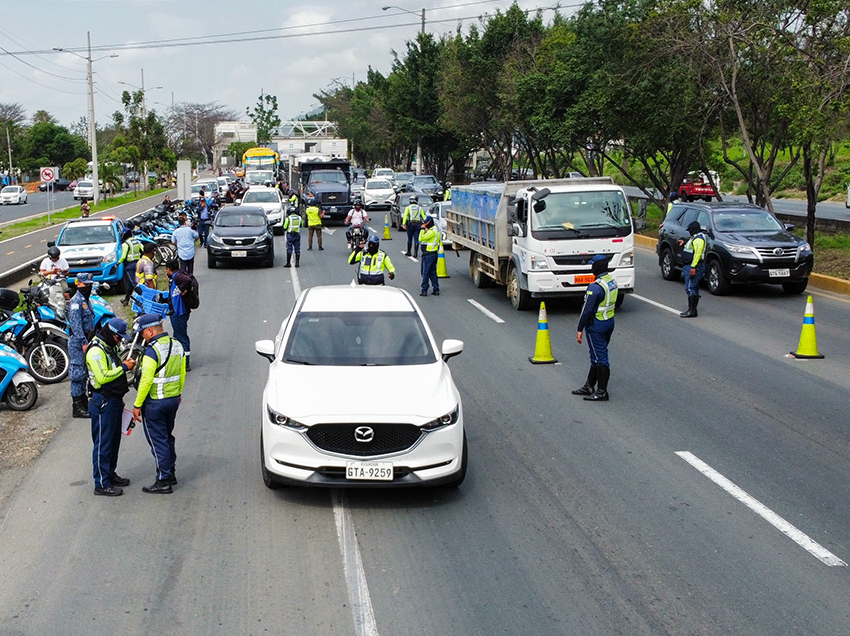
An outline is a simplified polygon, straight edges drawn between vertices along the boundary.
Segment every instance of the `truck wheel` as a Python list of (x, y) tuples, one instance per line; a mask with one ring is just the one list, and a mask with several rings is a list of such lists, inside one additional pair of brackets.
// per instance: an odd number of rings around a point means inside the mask
[(731, 288), (731, 284), (723, 273), (721, 263), (717, 260), (712, 260), (708, 266), (706, 280), (709, 292), (713, 295), (724, 295), (728, 294)]
[(482, 272), (481, 271), (478, 264), (479, 259), (477, 253), (471, 251), (470, 256), (470, 262), (469, 267), (472, 280), (476, 288), (482, 289), (490, 287), (491, 278)]
[(661, 258), (661, 271), (663, 279), (669, 281), (674, 281), (680, 279), (680, 273), (675, 266), (675, 262), (671, 248), (664, 248)]
[(623, 304), (626, 295), (624, 294), (619, 294), (619, 292), (616, 300), (615, 303), (615, 308), (619, 309)]
[(531, 294), (526, 290), (521, 289), (519, 282), (519, 277), (515, 267), (511, 267), (508, 275), (507, 288), (507, 294), (514, 309), (519, 311), (526, 310), (531, 306)]

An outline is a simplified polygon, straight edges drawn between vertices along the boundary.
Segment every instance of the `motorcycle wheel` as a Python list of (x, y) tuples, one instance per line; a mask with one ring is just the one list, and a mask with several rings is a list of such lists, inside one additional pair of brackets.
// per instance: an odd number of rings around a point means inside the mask
[(66, 347), (55, 341), (47, 341), (43, 343), (44, 351), (42, 351), (42, 345), (36, 343), (26, 352), (25, 357), (30, 371), (37, 381), (46, 384), (52, 384), (60, 382), (68, 376), (70, 365), (70, 359)]
[(4, 401), (9, 409), (16, 411), (23, 411), (28, 410), (34, 406), (38, 398), (38, 392), (37, 385), (33, 382), (27, 382), (17, 385), (11, 384), (8, 388), (4, 397)]

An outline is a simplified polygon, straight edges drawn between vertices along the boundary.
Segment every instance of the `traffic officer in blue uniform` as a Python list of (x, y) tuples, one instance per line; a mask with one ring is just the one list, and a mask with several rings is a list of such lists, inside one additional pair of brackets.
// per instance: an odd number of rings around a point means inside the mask
[(699, 222), (693, 220), (687, 228), (691, 238), (686, 243), (680, 239), (679, 244), (684, 245), (683, 250), (692, 254), (690, 266), (686, 264), (684, 268), (685, 280), (685, 287), (688, 303), (688, 310), (680, 313), (680, 317), (687, 318), (698, 317), (697, 308), (700, 299), (699, 286), (705, 272), (705, 253), (707, 244), (706, 237), (702, 234)]
[(389, 257), (380, 247), (379, 238), (373, 234), (369, 238), (365, 249), (353, 251), (349, 257), (349, 264), (361, 263), (358, 278), (359, 283), (365, 285), (385, 285), (384, 272), (385, 270), (391, 280), (395, 278), (395, 269)]
[(88, 402), (86, 394), (88, 374), (86, 369), (85, 348), (95, 334), (94, 325), (94, 311), (91, 304), (90, 297), (92, 292), (93, 278), (91, 273), (79, 273), (75, 280), (77, 291), (69, 303), (68, 318), (70, 329), (70, 336), (68, 344), (70, 363), (69, 376), (71, 385), (70, 390), (73, 404), (72, 417), (77, 418), (89, 418)]
[(291, 267), (291, 262), (293, 251), (295, 255), (295, 268), (300, 267), (301, 238), (300, 233), (302, 222), (302, 218), (296, 208), (291, 208), (285, 219), (283, 226), (286, 238), (286, 245), (287, 259), (284, 267)]
[(176, 457), (174, 430), (176, 414), (180, 405), (186, 370), (184, 351), (179, 341), (171, 337), (164, 331), (161, 316), (154, 314), (144, 314), (137, 319), (136, 332), (140, 333), (148, 345), (140, 361), (140, 377), (137, 395), (134, 405), (133, 414), (135, 420), (142, 420), (145, 434), (155, 460), (156, 476), (154, 484), (142, 488), (143, 492), (155, 494), (172, 494), (172, 486), (177, 484), (175, 469)]
[(116, 475), (116, 469), (122, 432), (123, 396), (130, 390), (126, 372), (134, 368), (136, 361), (132, 359), (121, 362), (117, 347), (119, 340), (130, 340), (127, 331), (127, 323), (119, 318), (113, 318), (97, 332), (86, 351), (86, 363), (91, 393), (88, 408), (92, 426), (94, 494), (102, 496), (119, 496), (123, 494), (123, 487), (129, 485), (130, 480)]
[(580, 388), (572, 391), (572, 394), (584, 396), (584, 400), (595, 401), (608, 401), (609, 397), (607, 389), (610, 372), (608, 353), (608, 346), (614, 327), (614, 314), (618, 291), (616, 282), (608, 272), (608, 258), (602, 255), (595, 255), (591, 261), (592, 271), (596, 278), (587, 288), (583, 309), (579, 321), (576, 340), (580, 345), (583, 340), (583, 332), (587, 337), (591, 365), (585, 384)]
[(439, 253), (441, 238), (440, 232), (436, 229), (433, 218), (428, 214), (423, 221), (419, 235), (419, 240), (422, 252), (421, 259), (421, 268), (422, 280), (420, 292), (420, 296), (427, 296), (430, 281), (432, 290), (432, 295), (438, 296), (440, 293), (439, 282), (436, 270)]

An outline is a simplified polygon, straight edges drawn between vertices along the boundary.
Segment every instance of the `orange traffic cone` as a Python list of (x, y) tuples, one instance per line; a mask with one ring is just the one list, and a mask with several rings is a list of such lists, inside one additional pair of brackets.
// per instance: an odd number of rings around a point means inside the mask
[(548, 328), (548, 320), (544, 302), (541, 302), (539, 311), (537, 337), (534, 356), (528, 359), (533, 364), (550, 364), (558, 361), (553, 358)]
[(821, 359), (825, 356), (818, 353), (815, 326), (813, 303), (813, 298), (809, 294), (807, 300), (802, 329), (797, 351), (790, 354), (796, 358), (811, 359)]
[(392, 240), (392, 239), (388, 217), (389, 216), (385, 215), (385, 220), (383, 236), (383, 240)]
[(447, 272), (443, 248), (442, 241), (440, 241), (438, 252), (437, 273), (437, 278), (448, 278), (450, 277)]

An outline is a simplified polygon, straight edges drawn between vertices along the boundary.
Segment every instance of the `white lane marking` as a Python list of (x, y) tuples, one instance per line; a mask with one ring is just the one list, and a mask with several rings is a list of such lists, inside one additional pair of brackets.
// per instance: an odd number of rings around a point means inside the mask
[(334, 229), (331, 229), (325, 228), (323, 227), (322, 232), (331, 236), (338, 230)]
[(293, 286), (296, 300), (300, 295), (302, 290), (301, 289), (300, 279), (298, 275), (298, 269), (294, 267), (290, 269)]
[(652, 300), (648, 298), (635, 294), (630, 294), (631, 297), (649, 304), (672, 313), (679, 315), (680, 311)]
[(350, 513), (345, 504), (345, 497), (342, 491), (334, 488), (331, 493), (335, 523), (343, 559), (344, 570), (354, 622), (356, 636), (378, 636), (376, 621), (363, 566), (356, 535)]
[(482, 312), (484, 315), (498, 323), (502, 324), (505, 322), (495, 314), (479, 303), (473, 299), (467, 299), (469, 303), (470, 303)]
[(419, 262), (418, 259), (412, 256), (407, 256), (407, 255), (405, 251), (401, 251), (401, 254), (404, 255), (412, 261), (417, 263)]
[(691, 453), (685, 451), (681, 451), (676, 454), (749, 508), (755, 512), (822, 562), (829, 566), (846, 566), (846, 563), (774, 512)]

